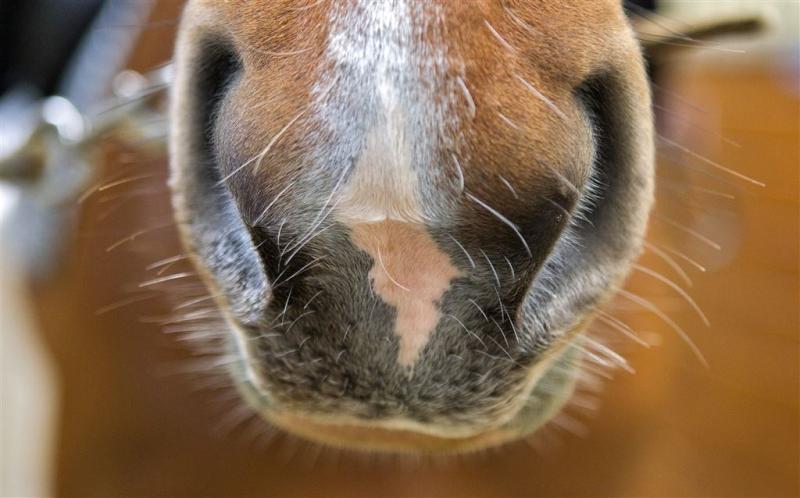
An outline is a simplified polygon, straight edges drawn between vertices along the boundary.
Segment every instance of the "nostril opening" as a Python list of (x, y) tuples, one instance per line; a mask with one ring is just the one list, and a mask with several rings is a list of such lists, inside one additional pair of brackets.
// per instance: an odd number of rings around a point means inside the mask
[(221, 161), (217, 141), (220, 131), (219, 117), (227, 94), (241, 73), (242, 65), (231, 43), (218, 36), (209, 36), (191, 43), (191, 53), (184, 55), (185, 63), (179, 64), (174, 98), (177, 104), (173, 108), (173, 162), (178, 170), (173, 179), (181, 183), (180, 188), (185, 193), (186, 213), (210, 225), (210, 220), (235, 214), (240, 219), (232, 194), (224, 183), (220, 167)]
[(232, 44), (220, 36), (210, 35), (200, 39), (186, 36), (179, 48), (171, 114), (171, 183), (176, 214), (184, 241), (191, 252), (198, 256), (198, 261), (226, 301), (229, 309), (239, 322), (245, 324), (260, 323), (269, 294), (269, 285), (256, 249), (238, 208), (233, 193), (223, 181), (220, 168), (221, 160), (216, 140), (224, 126), (220, 121), (221, 110), (226, 97), (242, 72), (242, 65)]
[[(606, 292), (608, 288), (626, 274), (630, 261), (638, 255), (652, 199), (652, 117), (646, 104), (642, 104), (642, 96), (647, 94), (643, 72), (639, 74), (623, 69), (611, 67), (590, 77), (574, 91), (574, 96), (592, 126), (594, 157), (589, 180), (579, 202), (580, 215), (574, 215), (567, 235), (561, 238), (533, 286), (535, 293), (527, 300), (527, 308), (531, 314), (544, 309), (556, 309), (552, 295), (571, 295), (573, 312), (567, 312), (563, 302), (559, 303), (559, 310), (540, 319), (551, 329), (570, 326), (574, 317)], [(575, 287), (584, 287), (583, 292), (575, 293)]]
[(587, 231), (601, 223), (603, 207), (603, 201), (611, 194), (614, 172), (611, 167), (615, 163), (613, 137), (611, 133), (611, 122), (613, 110), (608, 108), (606, 90), (602, 76), (594, 76), (583, 83), (577, 90), (576, 95), (591, 123), (595, 154), (589, 178), (578, 207), (581, 215), (576, 218), (575, 222), (580, 231)]
[(628, 241), (621, 237), (613, 237), (623, 220), (637, 205), (629, 204), (634, 192), (642, 188), (636, 171), (642, 167), (638, 163), (643, 160), (638, 154), (635, 128), (645, 126), (645, 123), (639, 122), (626, 97), (627, 88), (619, 76), (608, 72), (601, 72), (586, 80), (576, 91), (576, 97), (584, 109), (592, 125), (595, 154), (590, 176), (580, 203), (581, 216), (576, 217), (576, 230), (587, 244), (619, 246), (614, 250), (624, 251)]
[(200, 44), (199, 58), (195, 63), (192, 77), (194, 88), (194, 97), (191, 111), (194, 115), (193, 123), (197, 123), (199, 127), (196, 131), (194, 150), (199, 155), (200, 163), (215, 166), (206, 168), (209, 181), (220, 182), (221, 178), (216, 155), (215, 138), (217, 128), (216, 123), (223, 101), (227, 91), (240, 75), (242, 68), (241, 61), (230, 43), (220, 38), (210, 38)]

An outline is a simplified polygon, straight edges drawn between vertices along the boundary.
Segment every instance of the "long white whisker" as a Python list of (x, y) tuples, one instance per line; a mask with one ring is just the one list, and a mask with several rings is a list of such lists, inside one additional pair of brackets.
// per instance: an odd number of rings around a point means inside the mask
[(323, 290), (320, 290), (313, 295), (306, 304), (303, 309), (307, 309), (317, 297), (323, 293)]
[(215, 299), (216, 296), (212, 295), (207, 295), (209, 296), (205, 296), (189, 300), (175, 307), (174, 310), (176, 311), (184, 309), (189, 308), (197, 304)]
[(500, 281), (499, 276), (493, 264), (486, 253), (481, 249), (480, 251), (484, 258), (487, 262), (496, 281), (498, 286), (498, 289), (501, 285)]
[(644, 241), (643, 246), (657, 256), (675, 271), (684, 281), (689, 287), (693, 286), (693, 282), (681, 266), (665, 251), (651, 243)]
[(485, 348), (486, 346), (485, 342), (477, 335), (464, 325), (464, 323), (459, 319), (455, 316), (451, 314), (447, 314), (445, 315), (453, 319), (458, 322), (461, 326), (463, 328), (471, 335), (477, 339), (484, 347)]
[(476, 114), (476, 105), (474, 100), (465, 82), (461, 77), (457, 77), (456, 81), (459, 87), (464, 95), (467, 102), (470, 117), (474, 118)]
[(572, 191), (579, 197), (583, 194), (582, 193), (573, 182), (572, 182), (561, 173), (552, 166), (547, 166), (547, 169), (559, 180), (566, 185), (568, 189)]
[(474, 305), (487, 322), (490, 320), (484, 311), (476, 301), (468, 297), (468, 301)]
[(333, 211), (341, 200), (340, 198), (331, 206), (331, 201), (338, 191), (347, 174), (353, 166), (349, 166), (343, 169), (336, 183), (332, 189), (328, 197), (312, 222), (310, 228), (298, 241), (288, 245), (286, 251), (295, 250), (286, 261), (287, 264), (307, 242), (312, 238), (317, 236), (321, 232), (314, 233), (317, 229)]
[(510, 270), (512, 280), (516, 280), (516, 272), (511, 262), (508, 257), (504, 256), (504, 260), (505, 260)]
[(309, 269), (314, 265), (319, 262), (325, 259), (327, 257), (324, 255), (316, 258), (305, 265), (298, 270), (290, 276), (282, 280), (280, 280), (281, 275), (282, 277), (283, 272), (276, 277), (276, 281), (272, 288), (276, 288), (291, 280), (303, 272)]
[(557, 115), (561, 119), (564, 121), (568, 120), (566, 114), (557, 107), (554, 102), (544, 95), (529, 82), (520, 76), (516, 75), (517, 79), (524, 85), (526, 89), (541, 101)]
[(686, 332), (653, 303), (645, 299), (630, 292), (620, 289), (618, 294), (637, 304), (638, 304), (652, 312), (670, 326), (684, 341), (688, 345), (695, 355), (705, 368), (709, 368), (709, 365), (705, 357), (694, 342)]
[(760, 187), (766, 187), (766, 184), (736, 171), (693, 151), (690, 149), (662, 135), (659, 135), (659, 139), (667, 144), (684, 152), (706, 164), (718, 169), (738, 178)]
[(150, 228), (139, 230), (130, 235), (119, 240), (112, 244), (106, 248), (105, 252), (110, 252), (119, 247), (127, 243), (135, 240), (141, 236), (163, 229), (172, 227), (176, 224), (173, 222), (160, 225)]
[(120, 308), (133, 304), (158, 297), (162, 295), (159, 293), (154, 293), (141, 296), (134, 296), (105, 306), (95, 311), (95, 315), (102, 315)]
[(456, 238), (449, 234), (448, 233), (448, 237), (452, 239), (454, 243), (458, 246), (465, 255), (467, 258), (472, 268), (475, 269), (476, 267), (475, 263), (473, 259), (466, 249)]
[(681, 259), (688, 263), (700, 272), (704, 273), (708, 270), (702, 265), (687, 255), (675, 249), (669, 247), (663, 246), (659, 246), (655, 244), (651, 244), (652, 246), (660, 249)]
[(537, 30), (532, 26), (528, 23), (522, 19), (506, 4), (506, 0), (502, 0), (503, 8), (506, 13), (512, 20), (514, 22), (523, 29), (534, 35), (538, 34)]
[(639, 264), (633, 264), (632, 267), (637, 270), (650, 276), (660, 281), (678, 293), (694, 310), (702, 320), (706, 327), (710, 327), (710, 323), (706, 315), (695, 301), (685, 290), (663, 275)]
[(274, 199), (267, 205), (261, 213), (252, 223), (253, 226), (258, 225), (262, 221), (269, 211), (285, 192), (287, 192), (293, 185), (293, 183), (290, 183), (276, 195)]
[(182, 272), (146, 281), (139, 284), (138, 288), (143, 288), (174, 280), (197, 276), (195, 272)]
[(515, 123), (507, 116), (501, 112), (498, 111), (498, 115), (502, 121), (503, 121), (512, 128), (516, 130), (520, 130), (520, 126)]
[(159, 268), (163, 266), (169, 265), (179, 261), (185, 260), (190, 257), (186, 254), (178, 255), (162, 259), (153, 263), (149, 265), (145, 268), (148, 272)]
[(383, 262), (381, 252), (379, 248), (377, 252), (378, 253), (378, 257), (380, 265), (384, 273), (391, 282), (398, 287), (403, 290), (407, 292), (411, 292), (410, 289), (402, 285), (394, 279), (387, 269)]
[(512, 53), (516, 53), (517, 51), (511, 44), (502, 37), (496, 29), (492, 26), (488, 20), (484, 20), (484, 23), (494, 37), (499, 41), (502, 46)]
[(519, 199), (519, 196), (514, 188), (507, 179), (505, 179), (502, 175), (498, 175), (499, 178), (504, 184), (511, 192), (515, 199)]
[[(284, 333), (288, 333), (297, 322), (304, 317), (313, 314), (317, 312), (313, 310), (311, 310), (302, 313), (292, 321)], [(309, 337), (308, 337), (299, 345), (298, 349), (301, 349), (303, 344), (308, 340), (311, 338)]]
[(283, 264), (288, 264), (305, 246), (315, 238), (329, 229), (335, 225), (331, 224), (324, 227), (313, 234), (302, 242), (289, 256)]
[(492, 214), (498, 219), (512, 229), (522, 243), (529, 257), (532, 257), (532, 253), (528, 244), (524, 237), (522, 235), (518, 226), (493, 208), (480, 199), (468, 192), (465, 194), (469, 199), (476, 203)]
[(597, 350), (602, 353), (610, 359), (616, 364), (631, 374), (635, 373), (634, 369), (629, 365), (626, 359), (605, 345), (589, 337), (585, 337), (584, 340)]
[(463, 170), (459, 160), (455, 153), (453, 153), (452, 156), (455, 165), (459, 180), (459, 191), (463, 193), (465, 188), (465, 180)]
[(722, 246), (718, 243), (695, 230), (687, 227), (667, 217), (656, 214), (652, 216), (667, 224), (692, 236), (717, 251), (722, 251)]
[(638, 344), (646, 348), (650, 349), (650, 344), (640, 338), (632, 328), (624, 322), (613, 316), (601, 310), (597, 310), (597, 319), (620, 332)]
[(224, 185), (230, 178), (234, 176), (250, 164), (256, 162), (254, 170), (258, 171), (263, 160), (272, 148), (286, 131), (308, 110), (306, 109), (299, 113), (291, 120), (275, 135), (261, 152), (238, 167), (219, 181), (217, 185)]
[(101, 192), (107, 190), (130, 183), (145, 179), (151, 178), (157, 175), (154, 173), (149, 173), (130, 177), (119, 180), (113, 181), (105, 184), (97, 188), (97, 192)]
[(282, 317), (285, 316), (288, 310), (289, 304), (294, 287), (292, 287), (289, 291), (286, 299), (285, 304), (281, 313), (275, 317), (276, 320), (281, 317), (281, 324), (283, 324), (283, 322)]

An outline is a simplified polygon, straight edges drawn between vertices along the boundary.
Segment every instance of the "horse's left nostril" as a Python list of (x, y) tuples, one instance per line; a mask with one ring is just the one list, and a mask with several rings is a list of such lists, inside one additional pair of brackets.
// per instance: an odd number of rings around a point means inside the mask
[[(612, 72), (596, 74), (587, 80), (577, 89), (576, 96), (592, 122), (595, 153), (591, 176), (581, 203), (582, 213), (576, 223), (581, 237), (593, 241), (593, 246), (610, 246), (615, 240), (624, 241), (623, 247), (618, 247), (616, 252), (624, 252), (630, 249), (628, 241), (639, 232), (640, 218), (631, 206), (641, 207), (640, 196), (647, 196), (649, 177), (646, 173), (650, 165), (642, 145), (647, 134), (642, 124), (650, 121), (634, 119), (634, 110), (630, 104), (630, 89), (624, 77)], [(631, 231), (631, 237), (615, 237), (620, 234), (613, 227)]]

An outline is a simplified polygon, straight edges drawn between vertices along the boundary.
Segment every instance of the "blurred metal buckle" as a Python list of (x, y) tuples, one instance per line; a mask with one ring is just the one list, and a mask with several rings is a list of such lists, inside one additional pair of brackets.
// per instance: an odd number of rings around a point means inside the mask
[[(22, 88), (7, 93), (0, 102), (0, 193), (6, 200), (5, 214), (0, 217), (0, 238), (4, 244), (14, 244), (13, 250), (32, 273), (40, 273), (51, 266), (61, 237), (70, 226), (79, 200), (101, 169), (100, 144), (110, 140), (145, 154), (158, 155), (164, 154), (167, 134), (166, 95), (171, 78), (171, 65), (166, 65), (146, 75), (127, 70), (118, 74), (113, 83), (114, 97), (87, 113), (82, 113), (67, 98), (56, 96), (40, 99), (32, 92)], [(9, 207), (8, 199), (13, 199), (14, 205)], [(25, 230), (17, 230), (23, 223)]]

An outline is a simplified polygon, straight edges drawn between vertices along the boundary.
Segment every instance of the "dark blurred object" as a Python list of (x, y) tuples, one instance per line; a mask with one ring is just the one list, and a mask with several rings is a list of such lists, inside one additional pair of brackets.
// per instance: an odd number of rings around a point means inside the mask
[(0, 31), (5, 39), (0, 77), (0, 186), (13, 193), (14, 205), (0, 221), (0, 228), (21, 236), (7, 236), (7, 250), (17, 255), (26, 272), (39, 278), (46, 277), (59, 261), (61, 240), (72, 232), (79, 199), (100, 167), (102, 144), (112, 136), (134, 142), (147, 149), (154, 140), (162, 144), (165, 124), (160, 121), (161, 110), (153, 110), (159, 93), (166, 85), (162, 71), (150, 78), (129, 71), (118, 73), (124, 66), (152, 7), (152, 0), (121, 1), (117, 0), (15, 0), (0, 5), (0, 14), (8, 28)]
[(627, 0), (624, 2), (626, 9), (644, 9), (652, 11), (655, 11), (657, 3), (656, 0)]
[(21, 91), (34, 95), (47, 96), (56, 94), (66, 98), (82, 113), (92, 113), (110, 96), (112, 83), (117, 72), (123, 68), (153, 6), (153, 0), (11, 0), (0, 5), (0, 17), (4, 22), (0, 35), (0, 45), (4, 49), (0, 58), (0, 96)]
[(42, 95), (48, 95), (54, 93), (75, 49), (102, 5), (103, 0), (4, 0), (0, 5), (0, 17), (2, 24), (0, 31), (0, 45), (3, 49), (0, 53), (0, 94), (6, 93), (10, 88), (21, 85), (33, 87)]

